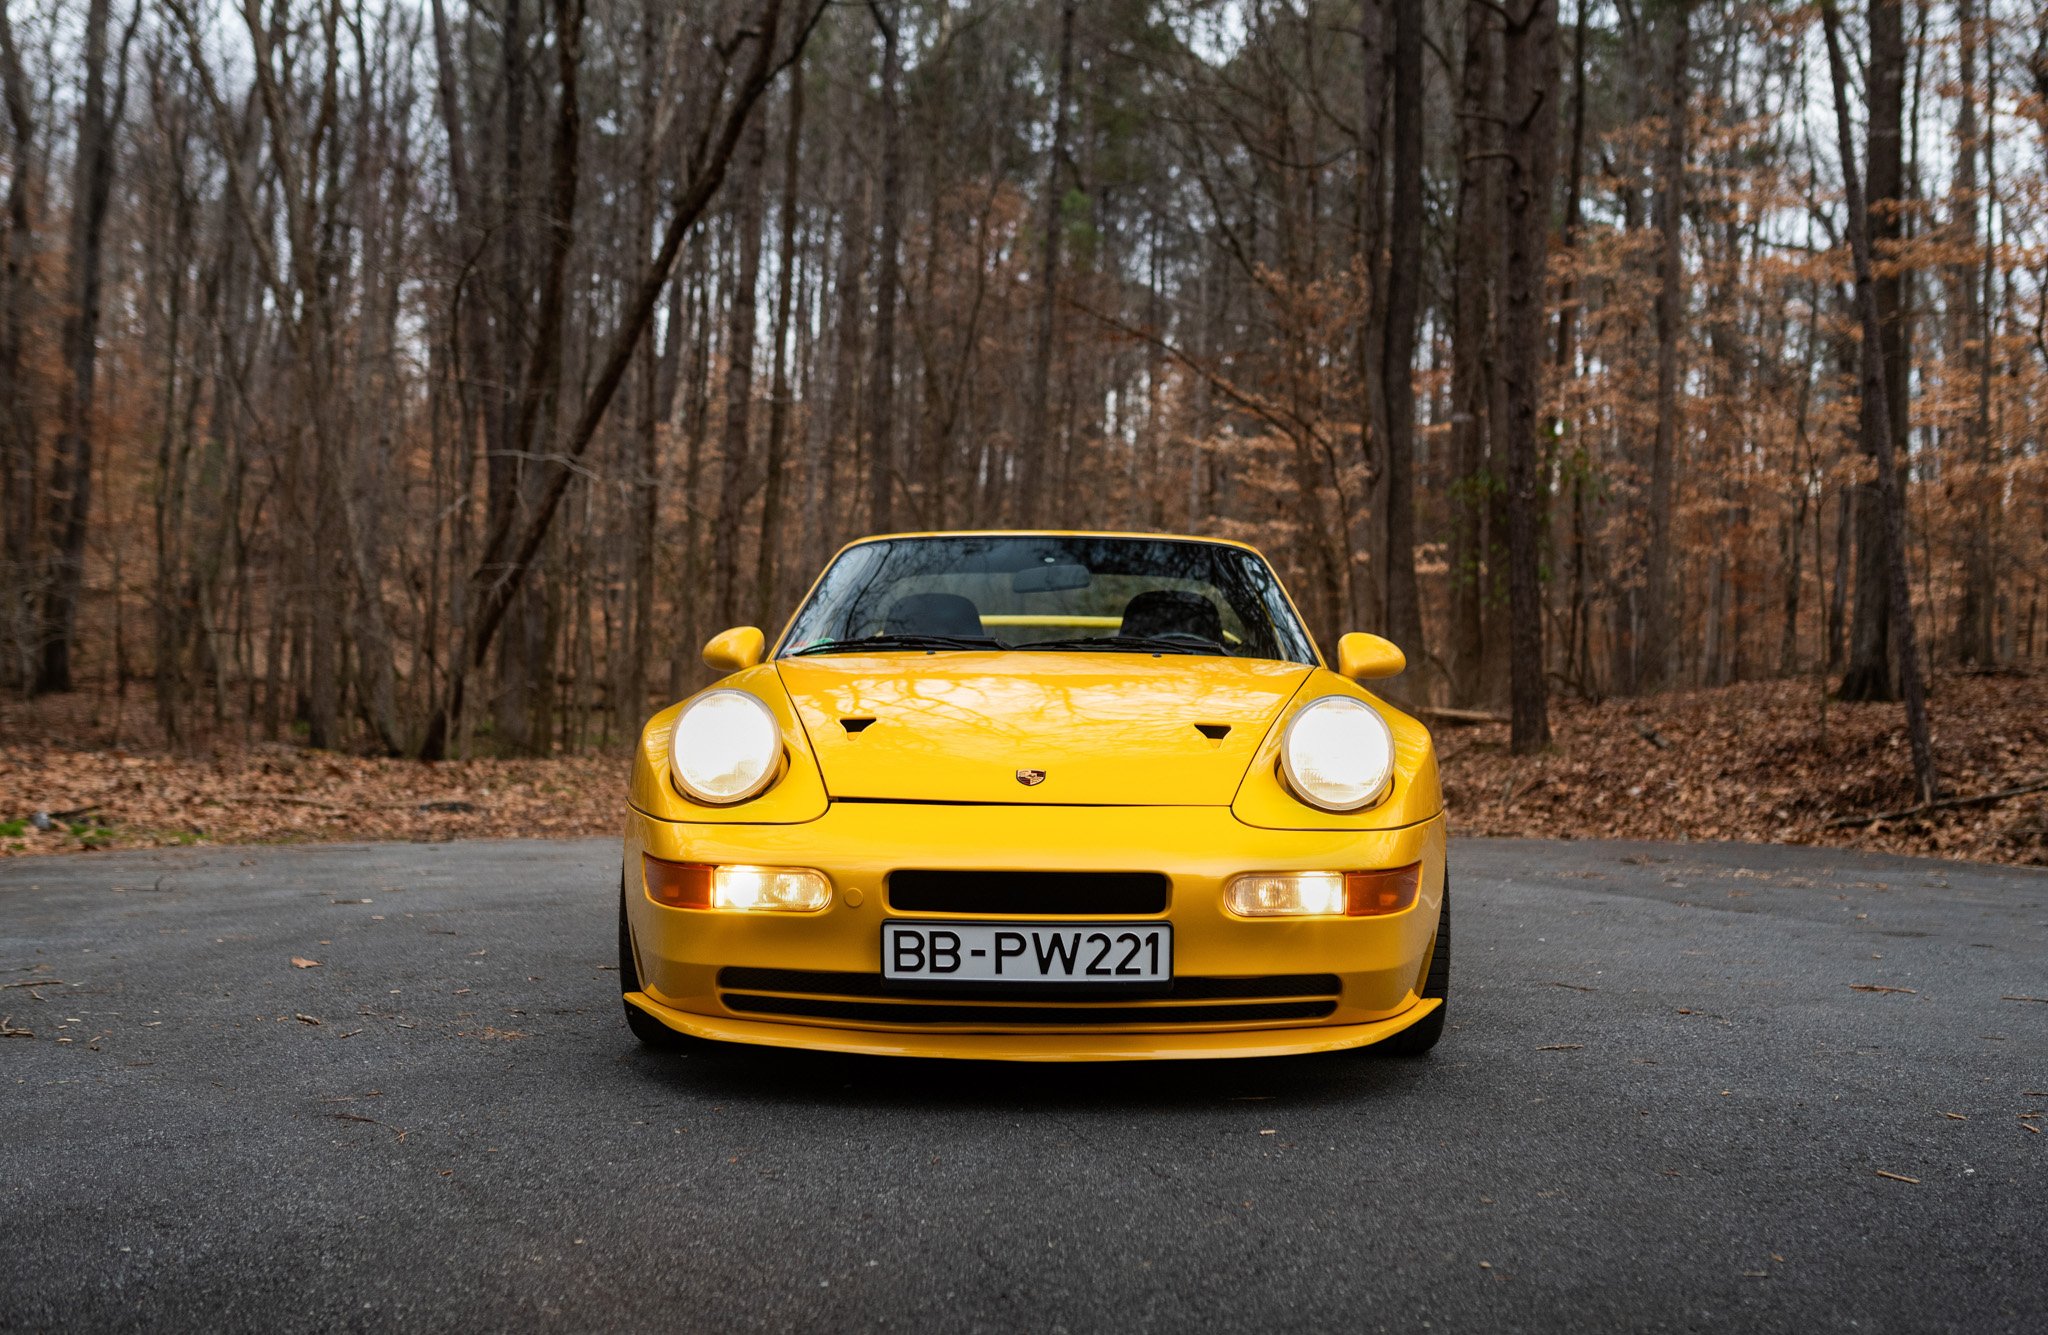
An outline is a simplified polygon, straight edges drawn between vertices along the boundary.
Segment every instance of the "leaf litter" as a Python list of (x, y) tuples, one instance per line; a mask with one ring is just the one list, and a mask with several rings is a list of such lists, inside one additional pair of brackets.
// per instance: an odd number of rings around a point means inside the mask
[[(1813, 844), (2048, 867), (2048, 790), (1874, 821), (1865, 818), (1916, 806), (1899, 705), (1827, 701), (1814, 677), (1800, 677), (1589, 703), (1560, 695), (1552, 701), (1553, 746), (1536, 757), (1511, 756), (1506, 724), (1433, 721), (1451, 822), (1464, 835)], [(0, 822), (39, 811), (95, 810), (94, 826), (78, 835), (63, 823), (0, 840), (0, 857), (112, 847), (610, 835), (615, 831), (629, 764), (629, 740), (605, 752), (429, 762), (328, 752), (282, 743), (223, 745), (206, 754), (173, 753), (134, 710), (117, 719), (112, 698), (81, 693), (27, 704), (0, 699)], [(2048, 748), (2048, 672), (1939, 672), (1932, 678), (1930, 708), (1946, 797), (1976, 798), (2041, 781)]]

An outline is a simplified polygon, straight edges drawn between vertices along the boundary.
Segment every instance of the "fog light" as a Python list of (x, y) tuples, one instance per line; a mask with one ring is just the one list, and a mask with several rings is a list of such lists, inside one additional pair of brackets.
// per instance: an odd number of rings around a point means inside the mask
[(1414, 904), (1419, 889), (1420, 863), (1396, 869), (1347, 872), (1250, 873), (1233, 878), (1225, 887), (1224, 902), (1227, 911), (1242, 917), (1345, 916), (1376, 916), (1401, 912)]
[(1268, 873), (1244, 875), (1234, 878), (1225, 889), (1225, 906), (1233, 913), (1247, 917), (1342, 915), (1345, 910), (1344, 876), (1335, 872), (1308, 872), (1304, 873)]
[(826, 908), (831, 896), (830, 883), (822, 873), (812, 869), (738, 865), (723, 865), (715, 868), (712, 890), (712, 907), (735, 910), (786, 912), (813, 912)]

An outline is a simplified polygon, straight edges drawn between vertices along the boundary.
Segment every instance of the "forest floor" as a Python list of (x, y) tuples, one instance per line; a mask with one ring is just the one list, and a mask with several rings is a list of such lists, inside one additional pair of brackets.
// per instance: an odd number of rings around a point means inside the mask
[[(1804, 678), (1590, 703), (1553, 702), (1554, 746), (1538, 757), (1509, 756), (1506, 725), (1435, 723), (1454, 834), (1820, 844), (2012, 864), (2048, 865), (2048, 788), (1874, 821), (1868, 817), (1915, 807), (1901, 711), (1897, 705), (1846, 705), (1825, 699), (1816, 678)], [(625, 763), (619, 754), (425, 763), (363, 757), (276, 743), (217, 748), (201, 756), (172, 753), (156, 734), (145, 690), (0, 702), (0, 856), (165, 845), (586, 836), (617, 832)], [(1944, 797), (1972, 799), (2048, 783), (2048, 672), (1938, 673), (1929, 699)]]

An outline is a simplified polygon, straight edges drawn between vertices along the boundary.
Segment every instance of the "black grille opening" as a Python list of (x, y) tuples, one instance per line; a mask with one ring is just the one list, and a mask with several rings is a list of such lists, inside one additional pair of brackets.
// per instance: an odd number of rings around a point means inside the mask
[[(798, 993), (850, 998), (901, 996), (880, 974), (730, 966), (718, 971), (717, 986), (723, 990)], [(1336, 997), (1342, 986), (1336, 974), (1309, 974), (1235, 977), (1184, 976), (1173, 979), (1167, 991), (1146, 994), (1149, 999), (1181, 1001), (1234, 999)], [(1119, 996), (1115, 989), (1091, 989), (1075, 984), (1043, 984), (1043, 988), (1059, 988), (1059, 996), (1079, 1001), (1107, 992), (1109, 1000)], [(916, 996), (943, 998), (949, 994), (926, 985), (918, 987)], [(986, 989), (967, 984), (956, 993), (963, 996), (986, 995)]]
[(888, 875), (889, 906), (899, 911), (1019, 916), (1150, 915), (1166, 911), (1170, 881), (1163, 874), (1140, 872), (1087, 872), (899, 870)]
[(726, 994), (722, 1000), (730, 1010), (747, 1013), (909, 1025), (964, 1024), (1074, 1026), (1147, 1024), (1182, 1025), (1322, 1019), (1334, 1012), (1334, 1000), (1220, 1004), (1172, 1007), (1120, 1006), (1089, 1007), (1021, 1005), (999, 1006), (952, 1003), (922, 1005), (820, 998)]

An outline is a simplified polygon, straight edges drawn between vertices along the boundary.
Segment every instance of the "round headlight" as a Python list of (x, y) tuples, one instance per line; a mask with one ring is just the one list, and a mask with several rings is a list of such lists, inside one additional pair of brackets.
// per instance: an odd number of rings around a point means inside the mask
[(1353, 812), (1379, 801), (1390, 788), (1394, 765), (1394, 742), (1389, 726), (1375, 710), (1353, 697), (1333, 696), (1318, 699), (1299, 711), (1288, 725), (1281, 746), (1281, 768), (1291, 791), (1308, 804), (1333, 812)]
[(761, 792), (775, 776), (781, 750), (780, 725), (766, 705), (752, 694), (730, 689), (710, 691), (689, 705), (677, 719), (671, 736), (670, 767), (677, 786), (690, 798), (722, 806), (745, 800)]

